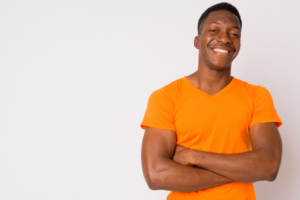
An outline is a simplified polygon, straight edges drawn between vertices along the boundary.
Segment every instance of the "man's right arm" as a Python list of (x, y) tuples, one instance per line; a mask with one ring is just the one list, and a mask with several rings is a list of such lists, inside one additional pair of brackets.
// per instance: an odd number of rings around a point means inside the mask
[(225, 177), (205, 169), (201, 169), (189, 166), (185, 166), (178, 163), (172, 160), (175, 151), (176, 145), (176, 133), (171, 130), (165, 130), (151, 127), (147, 127), (144, 136), (142, 146), (142, 166), (145, 179), (150, 189), (155, 190), (165, 190), (183, 192), (189, 192), (201, 190), (220, 185), (232, 182), (234, 181)]

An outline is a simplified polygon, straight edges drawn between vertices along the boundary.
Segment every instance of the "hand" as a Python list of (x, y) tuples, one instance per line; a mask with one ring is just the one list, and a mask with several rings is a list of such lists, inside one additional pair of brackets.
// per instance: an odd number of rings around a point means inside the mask
[(173, 158), (173, 161), (177, 162), (183, 165), (192, 166), (193, 166), (191, 162), (191, 154), (192, 150), (179, 145), (177, 145)]

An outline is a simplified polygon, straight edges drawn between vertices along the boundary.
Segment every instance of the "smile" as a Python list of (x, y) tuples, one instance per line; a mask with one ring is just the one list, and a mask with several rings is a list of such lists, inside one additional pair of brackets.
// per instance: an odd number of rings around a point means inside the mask
[(223, 53), (229, 53), (231, 51), (226, 51), (228, 50), (214, 48), (213, 51)]

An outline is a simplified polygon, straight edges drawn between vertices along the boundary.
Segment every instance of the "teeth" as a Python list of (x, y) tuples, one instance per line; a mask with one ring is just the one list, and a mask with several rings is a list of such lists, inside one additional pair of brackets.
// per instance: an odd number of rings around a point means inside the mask
[(221, 49), (213, 49), (213, 51), (218, 52), (225, 53), (229, 53), (229, 51)]

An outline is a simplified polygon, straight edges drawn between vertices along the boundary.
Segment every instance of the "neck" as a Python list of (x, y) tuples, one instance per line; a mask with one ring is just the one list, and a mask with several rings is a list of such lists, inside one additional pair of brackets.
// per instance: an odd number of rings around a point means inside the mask
[(195, 72), (198, 80), (199, 84), (206, 84), (212, 86), (216, 85), (223, 84), (227, 85), (231, 80), (232, 79), (231, 74), (231, 66), (226, 68), (222, 70), (218, 70), (213, 68), (206, 65), (199, 65), (198, 68), (199, 69)]
[(202, 65), (199, 63), (197, 71), (187, 77), (194, 86), (200, 90), (211, 95), (213, 95), (221, 90), (229, 84), (232, 79), (231, 74), (231, 66), (228, 67), (222, 70), (217, 70), (213, 68), (206, 65)]

